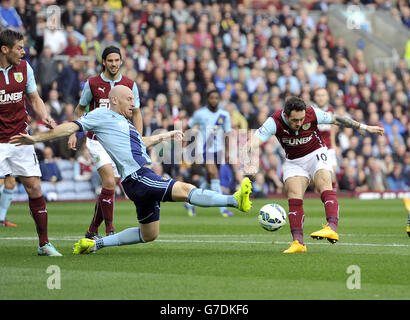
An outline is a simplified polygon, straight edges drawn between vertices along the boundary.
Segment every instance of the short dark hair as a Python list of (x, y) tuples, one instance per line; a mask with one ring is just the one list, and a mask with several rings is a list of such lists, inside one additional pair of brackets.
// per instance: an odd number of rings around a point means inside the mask
[(209, 91), (208, 91), (206, 95), (207, 98), (209, 98), (211, 94), (216, 93), (217, 93), (219, 97), (219, 91), (217, 89), (213, 89)]
[(300, 98), (296, 96), (291, 96), (285, 100), (284, 113), (289, 117), (292, 111), (302, 111), (306, 110), (306, 104), (303, 99)]
[(24, 40), (24, 37), (22, 33), (10, 29), (6, 29), (0, 32), (0, 47), (3, 46), (8, 46), (6, 47), (11, 48), (15, 45), (16, 41), (19, 41)]

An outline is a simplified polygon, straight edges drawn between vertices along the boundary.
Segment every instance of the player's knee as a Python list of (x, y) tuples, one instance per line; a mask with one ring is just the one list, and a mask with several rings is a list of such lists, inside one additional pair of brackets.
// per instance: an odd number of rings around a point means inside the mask
[(16, 181), (15, 178), (6, 178), (5, 181), (5, 187), (8, 189), (14, 189), (16, 185)]
[(29, 183), (26, 183), (24, 186), (27, 193), (29, 197), (30, 198), (34, 199), (42, 196), (42, 191), (40, 181), (37, 182), (33, 181)]
[(115, 190), (116, 184), (115, 178), (113, 177), (108, 177), (110, 178), (106, 178), (102, 179), (102, 187), (105, 189), (111, 190)]
[(145, 242), (151, 242), (157, 239), (159, 234), (159, 232), (157, 231), (153, 231), (146, 233), (142, 233), (142, 236)]

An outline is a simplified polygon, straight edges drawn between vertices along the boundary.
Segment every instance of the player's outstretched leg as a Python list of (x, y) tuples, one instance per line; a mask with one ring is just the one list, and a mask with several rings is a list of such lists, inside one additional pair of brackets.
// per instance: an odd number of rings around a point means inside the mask
[[(223, 194), (221, 189), (220, 180), (221, 179), (211, 179), (211, 186), (210, 184), (211, 190), (212, 190), (217, 192), (221, 194)], [(235, 215), (225, 207), (221, 207), (219, 208), (221, 216), (224, 217), (230, 217)]]
[(79, 240), (73, 247), (73, 253), (78, 255), (83, 254), (88, 254), (93, 253), (105, 247), (127, 245), (139, 243), (144, 243), (145, 241), (142, 236), (140, 228), (135, 227), (126, 229), (116, 234), (110, 235), (96, 240), (85, 238)]
[[(240, 211), (247, 212), (251, 209), (252, 203), (250, 200), (250, 196), (252, 189), (251, 181), (247, 178), (243, 178), (240, 189), (233, 195), (223, 195), (218, 193), (214, 191), (195, 188), (196, 187), (191, 188), (187, 197), (188, 202), (194, 205), (204, 207), (234, 207), (239, 209)], [(177, 196), (174, 197), (174, 189), (173, 194), (174, 201), (181, 201), (180, 196), (183, 200), (186, 195), (183, 194), (187, 191), (182, 191), (183, 188), (185, 188), (183, 184), (181, 184), (181, 191), (176, 191)], [(184, 185), (189, 187), (191, 185)]]

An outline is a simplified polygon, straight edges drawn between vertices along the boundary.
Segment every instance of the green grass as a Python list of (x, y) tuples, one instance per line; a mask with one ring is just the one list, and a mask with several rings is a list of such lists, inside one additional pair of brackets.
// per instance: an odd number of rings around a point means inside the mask
[[(235, 210), (235, 218), (221, 218), (218, 210), (197, 208), (197, 217), (187, 217), (182, 204), (164, 203), (161, 207), (161, 230), (159, 239), (152, 243), (106, 248), (92, 255), (74, 256), (71, 252), (73, 243), (82, 237), (91, 219), (94, 203), (49, 203), (49, 238), (64, 257), (37, 257), (37, 237), (32, 219), (29, 214), (27, 204), (13, 204), (9, 210), (8, 219), (18, 224), (18, 228), (0, 228), (0, 299), (148, 299), (152, 300), (229, 299), (239, 300), (297, 299), (410, 299), (410, 239), (405, 232), (407, 216), (401, 200), (360, 201), (356, 199), (339, 199), (341, 207), (339, 229), (340, 241), (336, 245), (310, 239), (307, 235), (320, 228), (325, 221), (323, 206), (319, 199), (305, 200), (305, 240), (308, 250), (306, 254), (285, 255), (281, 252), (288, 248), (291, 238), (288, 225), (273, 233), (265, 231), (258, 225), (256, 217), (257, 209), (267, 202), (276, 202), (288, 209), (286, 200), (255, 200), (253, 212), (246, 215)], [(131, 202), (116, 201), (114, 226), (117, 231), (137, 225), (135, 209)], [(46, 271), (50, 265), (57, 265), (61, 271), (61, 289), (48, 290), (47, 281), (51, 274)], [(348, 275), (347, 270), (353, 264), (360, 268), (360, 289), (351, 290), (347, 288)]]

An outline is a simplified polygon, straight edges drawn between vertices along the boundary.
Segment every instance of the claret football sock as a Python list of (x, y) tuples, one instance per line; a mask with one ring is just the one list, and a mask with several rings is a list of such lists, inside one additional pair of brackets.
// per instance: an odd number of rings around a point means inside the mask
[(95, 241), (95, 245), (97, 250), (103, 248), (103, 247), (127, 245), (139, 243), (143, 243), (145, 242), (143, 238), (139, 227), (135, 227), (133, 228), (128, 228), (116, 234), (104, 237)]
[(99, 199), (102, 213), (106, 228), (106, 234), (115, 229), (114, 228), (112, 224), (114, 209), (115, 194), (115, 190), (110, 190), (103, 188), (100, 195)]
[(331, 190), (325, 190), (321, 195), (321, 199), (324, 204), (326, 216), (326, 219), (330, 228), (337, 233), (337, 229), (339, 217), (339, 206), (335, 191)]
[(48, 235), (47, 230), (48, 216), (45, 199), (42, 195), (41, 197), (33, 199), (29, 197), (29, 204), (30, 212), (34, 220), (39, 238), (39, 243), (40, 247), (41, 247), (48, 243)]
[(95, 208), (94, 215), (88, 230), (90, 232), (97, 232), (99, 227), (101, 224), (103, 220), (103, 216), (101, 207), (100, 203), (100, 199), (97, 199), (97, 201), (95, 205)]
[(298, 240), (300, 244), (304, 245), (303, 236), (303, 227), (304, 217), (303, 200), (301, 199), (289, 199), (288, 201), (289, 207), (288, 218), (289, 220), (290, 230), (292, 234), (293, 240)]
[(190, 192), (188, 198), (188, 202), (191, 204), (203, 207), (227, 207), (225, 206), (234, 207), (238, 207), (238, 201), (231, 195), (223, 195), (218, 193), (214, 191), (202, 189), (194, 188)]

